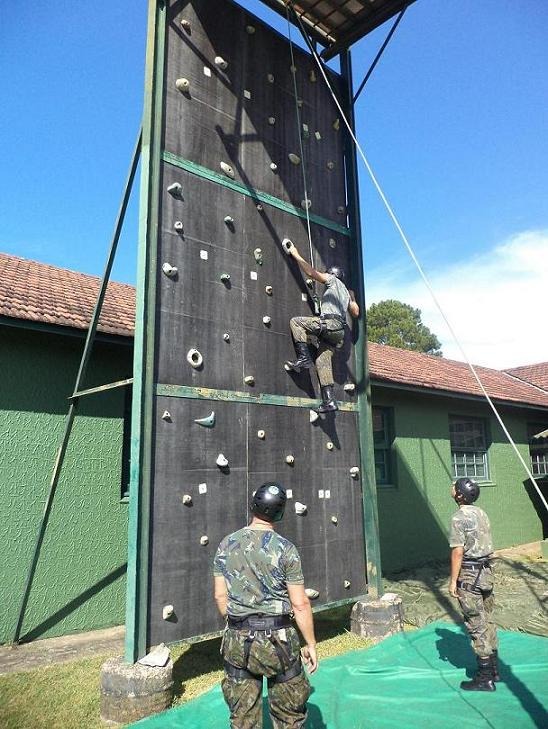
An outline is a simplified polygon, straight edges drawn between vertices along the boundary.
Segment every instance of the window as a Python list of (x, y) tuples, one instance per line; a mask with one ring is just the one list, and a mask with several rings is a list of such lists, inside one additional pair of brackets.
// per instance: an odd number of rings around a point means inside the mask
[(529, 448), (531, 463), (530, 468), (531, 472), (534, 477), (548, 477), (548, 436), (540, 438), (534, 436), (548, 429), (548, 424), (535, 423), (527, 425), (528, 433)]
[(376, 481), (377, 485), (385, 485), (393, 483), (392, 450), (392, 443), (393, 439), (392, 430), (392, 412), (390, 408), (376, 407), (372, 407), (373, 431), (374, 453)]
[(457, 478), (466, 476), (476, 480), (488, 480), (488, 475), (486, 423), (482, 420), (464, 416), (450, 416), (449, 426), (453, 477)]

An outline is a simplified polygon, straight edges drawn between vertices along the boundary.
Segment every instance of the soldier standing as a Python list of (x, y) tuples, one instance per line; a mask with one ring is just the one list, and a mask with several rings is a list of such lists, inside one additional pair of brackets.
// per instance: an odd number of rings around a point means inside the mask
[(318, 342), (318, 354), (316, 358), (316, 365), (323, 403), (317, 408), (317, 412), (322, 413), (338, 410), (338, 406), (333, 396), (334, 379), (332, 369), (332, 359), (335, 349), (340, 349), (343, 345), (347, 327), (346, 320), (347, 311), (356, 319), (361, 312), (352, 292), (348, 290), (344, 282), (344, 272), (339, 266), (332, 266), (325, 272), (319, 272), (308, 263), (289, 239), (284, 239), (282, 245), (286, 253), (292, 256), (306, 275), (320, 283), (324, 284), (326, 288), (321, 300), (321, 315), (310, 317), (293, 317), (290, 321), (290, 326), (298, 359), (285, 364), (287, 370), (298, 372), (312, 367), (313, 363), (308, 344)]
[[(275, 729), (297, 729), (304, 726), (307, 714), (306, 702), (310, 694), (310, 686), (303, 669), (301, 658), (310, 674), (317, 669), (316, 645), (311, 606), (305, 591), (300, 556), (295, 546), (275, 532), (274, 524), (282, 519), (286, 502), (285, 488), (276, 483), (264, 483), (254, 494), (250, 508), (253, 515), (250, 525), (227, 536), (220, 544), (214, 560), (215, 597), (219, 612), (228, 619), (221, 646), (225, 670), (222, 689), (225, 700), (230, 708), (231, 729), (260, 729), (262, 725), (262, 693), (263, 677), (267, 677), (270, 715)], [(301, 651), (299, 637), (292, 620), (292, 612), (306, 644)]]
[(493, 547), (490, 524), (487, 514), (480, 508), (473, 505), (480, 493), (479, 484), (468, 478), (459, 478), (452, 484), (451, 496), (460, 508), (451, 518), (449, 544), (452, 549), (451, 558), (451, 574), (449, 586), (450, 595), (458, 599), (465, 625), (471, 639), (473, 649), (477, 657), (478, 671), (473, 680), (460, 682), (461, 689), (473, 691), (496, 691), (495, 682), (501, 680), (498, 671), (498, 640), (492, 613), (494, 606), (494, 572), (492, 558)]

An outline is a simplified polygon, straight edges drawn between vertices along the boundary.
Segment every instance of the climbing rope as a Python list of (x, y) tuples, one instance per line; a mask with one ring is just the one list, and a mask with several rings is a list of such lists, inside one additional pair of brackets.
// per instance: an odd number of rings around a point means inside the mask
[(415, 265), (439, 312), (446, 324), (460, 352), (467, 364), (490, 407), (535, 489), (545, 508), (548, 512), (548, 504), (536, 480), (521, 454), (483, 384), (474, 366), (471, 362), (442, 307), (408, 239), (378, 181), (355, 135), (344, 111), (330, 83), (322, 61), (319, 57), (306, 32), (299, 16), (292, 3), (288, 2), (286, 8), (291, 7), (303, 37), (317, 65), (351, 138), (382, 201), (400, 236), (406, 249)]

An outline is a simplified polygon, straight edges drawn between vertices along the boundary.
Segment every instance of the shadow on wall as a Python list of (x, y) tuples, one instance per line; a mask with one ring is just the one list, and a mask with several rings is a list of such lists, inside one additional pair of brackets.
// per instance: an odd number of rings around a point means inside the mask
[[(537, 492), (532, 482), (528, 479), (527, 479), (522, 483), (533, 505), (542, 526), (542, 535), (543, 539), (548, 539), (548, 513)], [(536, 479), (537, 485), (538, 485), (545, 500), (548, 501), (548, 477), (544, 477), (543, 479)]]

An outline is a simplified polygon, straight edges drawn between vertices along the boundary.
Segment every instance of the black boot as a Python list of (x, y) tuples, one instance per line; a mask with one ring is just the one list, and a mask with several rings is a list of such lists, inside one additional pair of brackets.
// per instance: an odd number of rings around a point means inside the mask
[(295, 342), (294, 344), (297, 355), (297, 359), (293, 361), (286, 361), (285, 366), (286, 370), (290, 371), (299, 372), (303, 369), (308, 369), (312, 367), (313, 363), (308, 346), (306, 342)]
[(338, 410), (338, 406), (336, 401), (333, 397), (333, 385), (324, 385), (326, 386), (321, 386), (322, 404), (315, 409), (317, 413), (323, 413), (330, 412)]
[(487, 691), (491, 692), (497, 690), (493, 678), (493, 672), (491, 660), (491, 656), (487, 657), (478, 657), (477, 659), (478, 667), (478, 671), (475, 677), (469, 681), (463, 681), (460, 685), (461, 689), (469, 691)]
[(501, 678), (499, 673), (498, 652), (495, 648), (490, 657), (492, 673), (492, 680), (495, 682), (500, 682)]

